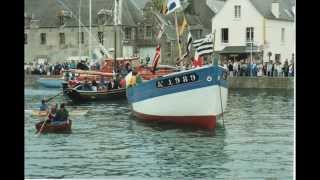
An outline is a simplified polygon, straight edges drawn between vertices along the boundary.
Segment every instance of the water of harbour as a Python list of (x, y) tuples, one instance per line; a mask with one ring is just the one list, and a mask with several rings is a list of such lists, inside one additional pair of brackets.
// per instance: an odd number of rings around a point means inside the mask
[[(139, 121), (132, 116), (127, 101), (103, 103), (89, 103), (78, 106), (67, 106), (68, 111), (76, 109), (89, 110), (86, 115), (71, 117), (73, 121), (72, 128), (73, 133), (69, 135), (53, 134), (47, 134), (36, 137), (34, 124), (40, 120), (30, 115), (29, 110), (38, 108), (40, 101), (43, 96), (49, 97), (58, 94), (60, 90), (25, 87), (25, 178), (97, 178), (148, 179), (152, 178), (159, 179), (197, 179), (201, 178), (216, 179), (293, 179), (294, 105), (293, 91), (277, 90), (229, 90), (227, 110), (224, 115), (225, 123), (225, 130), (222, 126), (222, 121), (219, 122), (218, 127), (214, 132), (191, 128), (181, 128), (171, 125), (164, 125), (145, 123)], [(56, 102), (64, 101), (63, 97), (58, 97)]]

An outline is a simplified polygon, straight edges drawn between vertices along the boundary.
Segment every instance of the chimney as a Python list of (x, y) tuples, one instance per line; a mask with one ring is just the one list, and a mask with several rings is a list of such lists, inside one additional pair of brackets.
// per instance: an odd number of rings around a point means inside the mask
[(278, 0), (273, 0), (271, 7), (271, 11), (273, 15), (277, 18), (279, 18), (280, 12), (279, 8), (279, 4), (280, 4)]

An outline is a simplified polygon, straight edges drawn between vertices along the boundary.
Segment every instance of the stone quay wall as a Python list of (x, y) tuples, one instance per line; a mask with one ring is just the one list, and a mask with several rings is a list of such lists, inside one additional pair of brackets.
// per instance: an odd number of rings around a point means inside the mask
[[(229, 88), (232, 89), (283, 89), (293, 89), (294, 87), (294, 78), (292, 77), (228, 77), (229, 84)], [(59, 77), (57, 76), (35, 75), (31, 75), (25, 74), (25, 78), (24, 83), (25, 86), (37, 86), (37, 80), (42, 77)]]

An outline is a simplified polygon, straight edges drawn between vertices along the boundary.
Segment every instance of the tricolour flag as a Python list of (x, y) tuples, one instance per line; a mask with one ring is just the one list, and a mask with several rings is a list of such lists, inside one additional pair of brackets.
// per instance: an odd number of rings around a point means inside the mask
[(168, 10), (166, 14), (168, 15), (169, 14), (173, 12), (177, 9), (181, 7), (181, 5), (180, 0), (168, 0), (167, 7)]
[(156, 49), (156, 52), (153, 60), (152, 67), (152, 72), (155, 72), (156, 68), (160, 62), (161, 61), (160, 57), (161, 53), (161, 49), (159, 44)]

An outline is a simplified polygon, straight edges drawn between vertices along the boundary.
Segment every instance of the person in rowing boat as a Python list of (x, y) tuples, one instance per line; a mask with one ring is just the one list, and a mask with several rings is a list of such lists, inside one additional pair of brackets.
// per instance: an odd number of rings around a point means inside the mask
[(56, 125), (58, 124), (62, 124), (66, 122), (64, 121), (67, 121), (69, 117), (69, 112), (66, 110), (65, 105), (63, 102), (60, 106), (60, 108), (57, 112), (55, 116), (52, 121), (52, 124)]
[(40, 111), (48, 111), (48, 105), (46, 104), (46, 100), (44, 99), (42, 99), (40, 107)]
[(51, 109), (50, 112), (48, 116), (48, 118), (50, 121), (53, 120), (54, 116), (55, 117), (57, 110), (57, 105), (58, 104), (54, 103), (51, 105)]
[(86, 77), (83, 85), (83, 90), (86, 91), (91, 91), (92, 89), (89, 83), (87, 78)]
[(92, 91), (97, 91), (98, 87), (98, 85), (95, 80), (92, 80), (92, 87), (91, 85)]

